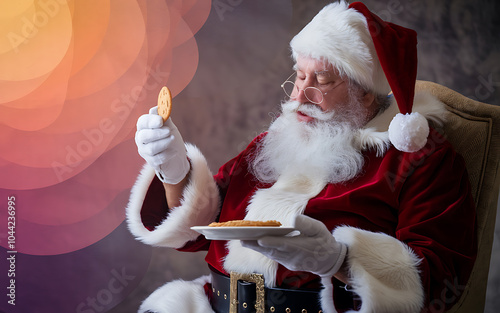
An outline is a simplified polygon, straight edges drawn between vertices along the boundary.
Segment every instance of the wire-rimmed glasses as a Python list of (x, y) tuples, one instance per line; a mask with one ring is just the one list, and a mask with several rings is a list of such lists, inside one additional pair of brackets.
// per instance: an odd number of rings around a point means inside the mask
[(310, 86), (303, 89), (299, 89), (299, 87), (293, 82), (297, 79), (292, 79), (293, 76), (297, 74), (295, 72), (287, 78), (281, 85), (286, 95), (291, 99), (295, 99), (298, 95), (301, 90), (303, 91), (305, 96), (307, 100), (314, 104), (320, 104), (324, 101), (324, 96), (330, 91), (338, 87), (341, 83), (331, 88), (327, 92), (323, 92), (323, 91), (316, 87)]

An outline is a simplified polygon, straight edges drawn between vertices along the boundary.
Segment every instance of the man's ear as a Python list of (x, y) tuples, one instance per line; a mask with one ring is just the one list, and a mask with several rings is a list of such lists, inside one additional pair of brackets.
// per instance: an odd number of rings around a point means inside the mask
[(362, 102), (365, 107), (365, 108), (369, 108), (375, 105), (375, 96), (372, 92), (366, 91), (364, 91), (362, 98)]

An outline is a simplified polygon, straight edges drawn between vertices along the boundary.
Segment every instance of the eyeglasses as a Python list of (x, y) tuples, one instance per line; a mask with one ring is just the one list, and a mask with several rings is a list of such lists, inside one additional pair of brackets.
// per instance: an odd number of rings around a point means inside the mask
[(334, 86), (329, 88), (326, 92), (319, 89), (320, 88), (310, 86), (303, 89), (301, 89), (290, 79), (297, 73), (294, 73), (288, 77), (286, 81), (281, 84), (281, 86), (287, 96), (291, 99), (296, 99), (300, 91), (303, 91), (305, 96), (307, 100), (314, 104), (320, 104), (324, 101), (324, 96), (328, 94), (332, 90), (341, 85), (344, 81)]

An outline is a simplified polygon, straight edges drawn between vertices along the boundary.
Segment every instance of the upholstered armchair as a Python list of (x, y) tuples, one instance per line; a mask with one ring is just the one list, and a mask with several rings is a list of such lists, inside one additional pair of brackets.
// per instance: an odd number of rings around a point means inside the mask
[(464, 157), (468, 171), (472, 188), (472, 193), (477, 208), (478, 256), (469, 281), (462, 292), (459, 301), (449, 312), (484, 312), (486, 291), (495, 225), (495, 221), (500, 184), (500, 107), (475, 101), (441, 85), (432, 82), (418, 81), (416, 90), (427, 90), (444, 102), (450, 114), (442, 130), (445, 135), (459, 153)]

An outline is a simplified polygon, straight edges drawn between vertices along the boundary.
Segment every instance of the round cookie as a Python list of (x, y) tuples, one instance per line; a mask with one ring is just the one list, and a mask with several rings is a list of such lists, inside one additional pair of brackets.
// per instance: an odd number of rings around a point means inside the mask
[(278, 227), (282, 225), (281, 223), (275, 220), (260, 221), (246, 220), (231, 220), (233, 221), (221, 222), (214, 222), (208, 225), (210, 227), (241, 227), (246, 226), (246, 227), (250, 226), (257, 227)]
[(172, 108), (172, 98), (170, 90), (165, 86), (160, 90), (158, 97), (158, 114), (163, 117), (163, 121), (165, 121), (169, 118)]

